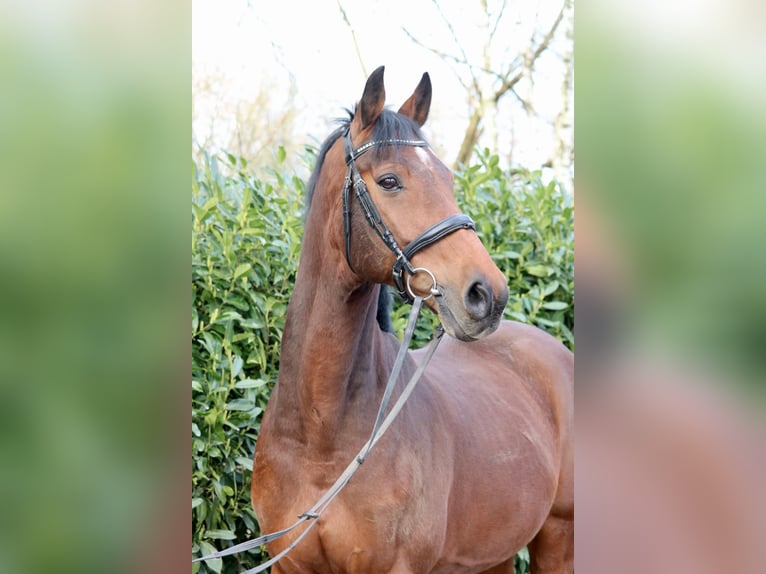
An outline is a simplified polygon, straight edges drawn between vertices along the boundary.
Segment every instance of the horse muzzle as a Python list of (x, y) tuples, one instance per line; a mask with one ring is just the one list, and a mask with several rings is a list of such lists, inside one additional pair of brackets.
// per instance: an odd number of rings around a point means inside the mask
[(434, 307), (439, 316), (446, 333), (462, 341), (473, 341), (483, 338), (495, 331), (499, 324), (510, 293), (506, 284), (499, 289), (493, 289), (487, 280), (481, 278), (474, 281), (460, 294), (449, 288), (440, 288), (440, 295), (435, 298)]

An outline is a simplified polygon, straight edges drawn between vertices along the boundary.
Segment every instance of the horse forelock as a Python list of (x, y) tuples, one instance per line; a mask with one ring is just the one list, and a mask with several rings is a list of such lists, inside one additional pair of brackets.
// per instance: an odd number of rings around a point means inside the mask
[[(372, 140), (407, 139), (424, 139), (417, 123), (410, 118), (402, 114), (384, 108), (374, 125), (372, 131)], [(383, 155), (389, 151), (397, 149), (399, 146), (381, 146), (372, 148), (377, 155)], [(365, 142), (354, 142), (357, 146)]]

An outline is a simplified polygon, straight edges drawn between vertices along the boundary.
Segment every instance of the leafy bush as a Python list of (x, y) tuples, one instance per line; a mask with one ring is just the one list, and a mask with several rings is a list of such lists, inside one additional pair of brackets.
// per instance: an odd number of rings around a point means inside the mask
[[(284, 151), (279, 151), (275, 169), (253, 176), (243, 160), (229, 156), (223, 165), (216, 158), (205, 156), (201, 165), (193, 164), (192, 191), (192, 393), (192, 460), (193, 554), (199, 556), (258, 535), (249, 495), (252, 459), (262, 413), (278, 375), (279, 349), (287, 306), (296, 274), (302, 232), (303, 182), (293, 175), (284, 175)], [(455, 173), (456, 193), (461, 209), (475, 219), (479, 235), (498, 266), (507, 274), (511, 295), (505, 316), (540, 326), (573, 347), (573, 211), (570, 199), (557, 183), (543, 184), (539, 172), (500, 170), (497, 157), (486, 151), (478, 155), (479, 163)], [(261, 563), (264, 555), (257, 549), (247, 553), (194, 565), (193, 572), (238, 572)], [(422, 345), (429, 339), (436, 320), (432, 314), (424, 312), (416, 332), (416, 343)], [(401, 336), (410, 306), (398, 304), (393, 312), (394, 325)], [(528, 568), (528, 558), (522, 551), (517, 558), (517, 568)]]
[[(224, 175), (217, 159), (208, 157), (204, 165), (193, 167), (192, 258), (192, 426), (193, 550), (195, 555), (208, 554), (223, 541), (244, 540), (258, 534), (249, 494), (252, 459), (262, 412), (277, 378), (280, 344), (287, 304), (295, 278), (300, 245), (303, 184), (297, 177), (286, 180), (278, 171), (271, 171), (264, 181), (246, 173), (244, 161), (229, 157), (228, 169), (233, 175)], [(261, 562), (260, 549), (227, 560), (224, 568), (221, 559), (195, 565), (195, 571), (237, 572)]]

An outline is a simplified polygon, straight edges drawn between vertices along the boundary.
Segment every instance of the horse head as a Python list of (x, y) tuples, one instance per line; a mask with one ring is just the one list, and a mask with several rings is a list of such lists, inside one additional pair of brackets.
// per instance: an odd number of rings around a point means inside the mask
[[(429, 114), (432, 91), (429, 75), (425, 72), (413, 93), (396, 112), (385, 108), (384, 68), (380, 67), (371, 74), (366, 83), (363, 94), (348, 125), (336, 136), (341, 143), (332, 146), (343, 149), (327, 156), (337, 161), (344, 157), (347, 168), (342, 205), (344, 221), (345, 262), (357, 281), (395, 285), (405, 299), (416, 294), (427, 298), (426, 303), (437, 313), (447, 333), (463, 341), (476, 340), (493, 332), (499, 324), (508, 296), (506, 278), (493, 262), (475, 232), (473, 222), (459, 211), (454, 195), (453, 174), (426, 144), (420, 131)], [(337, 183), (328, 187), (336, 189), (341, 167), (332, 172)]]

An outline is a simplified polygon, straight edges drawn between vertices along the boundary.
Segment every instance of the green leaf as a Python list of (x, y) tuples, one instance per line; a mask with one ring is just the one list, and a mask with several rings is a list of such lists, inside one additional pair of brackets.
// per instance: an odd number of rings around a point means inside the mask
[(249, 319), (245, 320), (241, 320), (240, 323), (241, 326), (248, 329), (261, 329), (265, 327), (265, 323), (263, 321), (256, 319)]
[(520, 254), (524, 257), (528, 255), (532, 252), (534, 248), (534, 244), (528, 241), (523, 244)]
[(205, 538), (209, 538), (217, 540), (234, 540), (237, 536), (230, 530), (208, 530), (205, 534)]
[(198, 506), (203, 503), (203, 499), (198, 497), (196, 498), (192, 498), (192, 509), (196, 508)]
[(241, 357), (237, 355), (233, 358), (231, 368), (231, 375), (234, 379), (242, 370), (244, 362)]
[(255, 408), (255, 404), (254, 400), (250, 399), (236, 399), (226, 404), (226, 409), (233, 411), (249, 411)]
[(511, 311), (506, 313), (513, 319), (520, 322), (527, 322), (527, 316), (520, 312)]
[(235, 384), (235, 388), (239, 389), (243, 389), (258, 388), (266, 385), (268, 381), (261, 379), (244, 379), (239, 381)]
[(243, 275), (252, 269), (252, 265), (249, 263), (244, 263), (237, 266), (234, 273), (233, 279), (235, 280)]
[(542, 265), (529, 265), (525, 267), (526, 272), (533, 276), (542, 277), (547, 277), (551, 273), (549, 267)]
[[(216, 573), (220, 573), (222, 570), (222, 560), (219, 558), (215, 558), (213, 559), (209, 559), (204, 561), (205, 564)], [(208, 555), (216, 552), (216, 549), (210, 543), (203, 541), (199, 542), (201, 553), (201, 555)]]
[(206, 213), (211, 209), (218, 204), (219, 201), (217, 197), (210, 197), (205, 203), (202, 207), (202, 212)]
[(543, 296), (547, 296), (551, 294), (556, 291), (559, 287), (560, 285), (558, 281), (555, 280), (550, 283), (546, 285), (543, 291)]
[(565, 302), (557, 301), (551, 301), (543, 303), (542, 307), (546, 309), (553, 310), (562, 310), (568, 308), (569, 304)]

